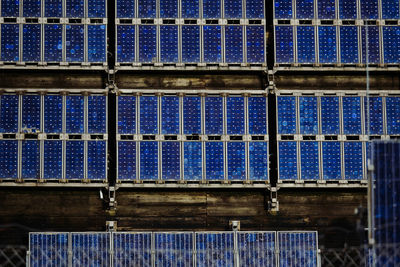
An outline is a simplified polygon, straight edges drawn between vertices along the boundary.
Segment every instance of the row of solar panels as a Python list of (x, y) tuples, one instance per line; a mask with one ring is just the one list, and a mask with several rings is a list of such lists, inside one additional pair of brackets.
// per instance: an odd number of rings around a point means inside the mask
[(318, 254), (318, 237), (316, 232), (299, 231), (299, 232), (169, 232), (139, 232), (133, 233), (125, 232), (103, 233), (30, 233), (29, 244), (29, 267), (44, 266), (127, 266), (211, 266), (226, 267), (241, 266), (245, 267), (258, 266), (303, 267), (301, 266), (317, 267), (319, 263)]

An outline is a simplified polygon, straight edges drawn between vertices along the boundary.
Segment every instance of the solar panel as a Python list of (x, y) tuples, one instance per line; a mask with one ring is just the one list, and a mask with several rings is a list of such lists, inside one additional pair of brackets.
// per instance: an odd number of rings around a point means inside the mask
[(107, 126), (106, 125), (106, 97), (97, 95), (98, 96), (92, 95), (88, 97), (88, 133), (106, 133)]
[(296, 97), (290, 97), (278, 96), (277, 99), (278, 121), (278, 133), (281, 134), (295, 134), (296, 132)]
[(44, 98), (44, 132), (49, 133), (61, 133), (62, 131), (62, 123), (63, 101), (63, 97), (60, 95), (45, 95)]
[(275, 250), (276, 241), (275, 232), (238, 232), (237, 235), (238, 243), (239, 265), (237, 266), (244, 267), (255, 267), (257, 266), (272, 267), (276, 265), (276, 261)]
[(80, 18), (84, 17), (84, 1), (82, 0), (66, 0), (65, 8), (66, 10), (66, 16), (70, 18)]
[(118, 267), (133, 266), (152, 267), (152, 260), (151, 237), (152, 237), (151, 233), (124, 233), (114, 232), (113, 235), (113, 244), (114, 252), (113, 257), (114, 265), (112, 266)]
[(1, 11), (2, 9), (1, 16), (4, 17), (18, 17), (19, 15), (19, 1), (7, 0), (2, 0), (1, 3)]
[(340, 129), (339, 124), (340, 126), (339, 117), (339, 97), (321, 97), (321, 133), (325, 135), (333, 134), (336, 135), (340, 133)]
[(243, 27), (241, 26), (225, 26), (225, 61), (228, 63), (239, 63), (243, 62)]
[[(221, 30), (221, 26), (203, 26), (203, 36), (204, 46), (203, 44), (204, 52), (204, 62), (210, 63), (214, 63), (221, 62), (222, 60), (222, 51)], [(212, 2), (216, 2), (218, 1), (212, 0), (208, 0)]]
[(118, 144), (118, 179), (123, 180), (132, 180), (136, 179), (136, 142), (126, 141), (119, 141)]
[(336, 18), (335, 13), (335, 0), (318, 0), (318, 18), (321, 19), (334, 19)]
[(223, 134), (223, 98), (221, 97), (205, 97), (205, 134)]
[(143, 134), (157, 134), (158, 132), (158, 100), (157, 96), (142, 96), (144, 97), (140, 97), (140, 133)]
[(66, 179), (83, 179), (84, 177), (84, 141), (67, 141), (66, 144)]
[(245, 133), (245, 121), (244, 123), (245, 118), (244, 101), (244, 97), (227, 97), (226, 99), (227, 125), (227, 134), (229, 135), (233, 135), (237, 134), (241, 135)]
[(318, 255), (317, 238), (317, 232), (278, 232), (279, 262), (279, 266), (307, 266), (314, 267), (318, 266), (317, 255)]
[(40, 178), (40, 168), (39, 147), (39, 141), (33, 140), (24, 140), (22, 143), (22, 178), (25, 178), (36, 179)]
[(360, 97), (344, 97), (342, 98), (343, 106), (343, 133), (346, 134), (353, 134), (357, 135), (361, 134), (361, 104)]
[(41, 96), (39, 95), (24, 95), (22, 98), (22, 132), (29, 133), (33, 133), (40, 132), (41, 130), (40, 117), (42, 116), (40, 115), (41, 109)]
[(148, 0), (138, 0), (138, 17), (141, 18), (155, 18), (156, 16), (156, 1)]
[(66, 45), (65, 43), (66, 49), (66, 61), (69, 62), (83, 62), (84, 60), (84, 25), (66, 25)]
[(66, 96), (66, 132), (69, 133), (84, 133), (84, 96)]
[(264, 1), (260, 0), (247, 0), (246, 3), (246, 18), (249, 19), (263, 19), (264, 17)]
[(224, 0), (224, 17), (228, 19), (237, 18), (242, 18), (242, 1), (240, 0)]
[(72, 266), (110, 266), (110, 235), (107, 233), (71, 233), (72, 245)]
[(30, 259), (29, 266), (67, 266), (68, 262), (68, 242), (69, 240), (68, 233), (29, 233), (29, 243)]
[(264, 31), (264, 26), (248, 26), (246, 27), (247, 49), (247, 63), (263, 63), (265, 62), (264, 55), (264, 35), (265, 29)]
[(187, 180), (201, 180), (202, 178), (202, 143), (200, 142), (185, 142), (184, 145), (184, 179)]
[(336, 63), (337, 61), (336, 50), (336, 26), (318, 26), (319, 42), (319, 62), (322, 63)]
[(243, 142), (230, 142), (232, 143), (227, 143), (227, 147), (228, 175), (228, 179), (231, 180), (245, 180), (246, 178), (246, 163), (245, 159), (246, 151), (245, 143)]
[(19, 59), (19, 25), (17, 24), (1, 24), (1, 60), (4, 61), (18, 61)]
[(161, 98), (162, 122), (162, 134), (179, 134), (180, 132), (180, 114), (179, 109), (180, 101), (179, 97), (173, 96), (166, 96)]
[[(376, 27), (370, 26), (372, 27), (361, 27), (362, 50), (362, 62), (366, 64), (367, 44), (367, 38), (368, 40), (368, 63), (380, 63), (380, 59), (379, 32), (380, 27)], [(366, 34), (368, 28), (368, 38)]]
[(102, 179), (102, 180), (106, 179), (106, 141), (88, 141), (87, 143), (88, 149), (87, 170), (88, 179)]
[(156, 40), (156, 26), (152, 25), (139, 25), (139, 61), (142, 62), (155, 62), (157, 61)]
[(134, 62), (135, 60), (135, 26), (133, 25), (117, 25), (117, 62)]
[(314, 17), (314, 1), (312, 0), (297, 0), (296, 3), (296, 18), (299, 19), (313, 19)]
[(181, 0), (181, 17), (184, 18), (199, 18), (199, 0)]
[(200, 60), (200, 26), (192, 26), (182, 25), (181, 28), (182, 34), (181, 32), (182, 38), (181, 36), (182, 48), (182, 62), (199, 62)]
[(344, 165), (345, 179), (350, 180), (362, 179), (363, 177), (362, 147), (362, 143), (360, 142), (344, 142)]
[(300, 110), (299, 108), (300, 114), (299, 112), (300, 126), (300, 134), (312, 134), (314, 135), (318, 134), (318, 120), (317, 101), (317, 97), (299, 97), (299, 102)]
[(393, 63), (400, 63), (400, 53), (398, 52), (400, 48), (400, 26), (386, 26), (384, 27), (383, 28), (383, 47), (384, 63), (392, 64)]
[(0, 178), (17, 178), (18, 172), (18, 141), (14, 140), (0, 140)]
[(88, 61), (91, 62), (106, 62), (106, 26), (104, 25), (88, 25)]
[(61, 0), (44, 0), (45, 13), (45, 17), (54, 17), (52, 18), (58, 17), (62, 17), (62, 7), (63, 1)]
[(378, 0), (360, 0), (361, 18), (362, 19), (378, 19)]
[(160, 0), (160, 18), (177, 18), (178, 16), (178, 1), (176, 0)]
[(198, 266), (217, 266), (234, 267), (234, 236), (232, 232), (230, 233), (196, 233), (196, 262)]
[(44, 163), (43, 178), (46, 179), (62, 179), (62, 141), (56, 140), (52, 141), (44, 141)]
[(178, 142), (162, 142), (162, 179), (165, 180), (179, 180), (180, 178), (180, 143)]
[(298, 26), (297, 29), (297, 61), (300, 63), (315, 63), (315, 27), (313, 26)]
[(17, 95), (1, 95), (0, 98), (1, 102), (0, 103), (0, 132), (3, 133), (14, 133), (18, 132), (18, 112), (19, 96)]
[(269, 171), (268, 164), (269, 160), (268, 153), (268, 143), (266, 142), (250, 142), (249, 145), (249, 179), (252, 180), (268, 180), (268, 169)]
[(224, 178), (224, 161), (223, 142), (206, 142), (205, 146), (206, 160), (206, 179), (209, 180), (223, 180)]
[(397, 0), (382, 0), (382, 5), (381, 3), (382, 11), (382, 18), (385, 19), (400, 19), (399, 5), (399, 1)]
[(119, 96), (118, 99), (118, 133), (121, 134), (135, 134), (136, 132), (136, 97), (130, 96)]
[(158, 178), (158, 143), (156, 142), (141, 142), (140, 145), (140, 179), (143, 180), (157, 180)]
[(58, 62), (62, 61), (62, 51), (63, 47), (62, 36), (62, 28), (63, 26), (59, 24), (45, 24), (44, 27), (44, 37), (45, 35), (44, 42), (44, 60), (48, 62)]
[(297, 143), (295, 142), (279, 142), (279, 178), (280, 180), (284, 180), (288, 179), (290, 180), (294, 180), (298, 178), (297, 169)]
[(200, 134), (202, 133), (201, 128), (201, 99), (200, 97), (190, 96), (192, 97), (187, 96), (183, 98), (183, 128), (184, 134)]
[[(383, 107), (382, 98), (380, 97), (369, 97), (369, 115), (368, 112), (368, 104), (367, 97), (364, 98), (365, 121), (365, 129), (366, 133), (380, 135), (384, 134), (383, 133)], [(370, 128), (368, 132), (368, 130), (368, 123)]]
[(319, 179), (319, 165), (318, 146), (318, 142), (300, 142), (300, 146), (301, 166), (301, 179), (305, 180), (312, 179)]
[(341, 62), (344, 63), (358, 63), (358, 33), (357, 26), (341, 26), (340, 29), (340, 48)]
[(341, 163), (340, 142), (322, 142), (323, 167), (323, 179), (327, 180), (332, 179), (341, 179)]
[[(135, 16), (135, 1), (127, 0), (117, 0), (116, 9), (117, 14), (117, 18), (134, 18)], [(117, 28), (119, 28), (122, 26), (118, 25)]]
[(203, 18), (207, 19), (214, 18), (220, 18), (221, 16), (221, 5), (220, 0), (203, 0)]
[(161, 25), (160, 28), (160, 58), (161, 62), (178, 62), (178, 26), (169, 26)]
[(293, 15), (292, 6), (292, 1), (280, 0), (275, 0), (274, 3), (275, 19), (291, 19)]
[(400, 134), (400, 97), (386, 97), (386, 105), (387, 125), (387, 132), (389, 135)]
[(248, 97), (248, 120), (249, 134), (254, 135), (263, 135), (267, 134), (267, 101), (265, 97)]
[(356, 19), (357, 17), (357, 0), (339, 0), (339, 18), (342, 19)]
[(275, 26), (275, 45), (276, 49), (275, 51), (276, 63), (292, 63), (294, 62), (293, 55), (293, 26)]
[(88, 0), (88, 5), (87, 3), (88, 9), (88, 17), (91, 18), (105, 18), (106, 16), (106, 1), (104, 0)]
[(22, 59), (23, 61), (36, 62), (41, 61), (41, 25), (39, 24), (24, 24), (23, 27), (23, 54)]
[(192, 266), (193, 262), (193, 236), (191, 232), (187, 233), (154, 233), (155, 258), (155, 266)]

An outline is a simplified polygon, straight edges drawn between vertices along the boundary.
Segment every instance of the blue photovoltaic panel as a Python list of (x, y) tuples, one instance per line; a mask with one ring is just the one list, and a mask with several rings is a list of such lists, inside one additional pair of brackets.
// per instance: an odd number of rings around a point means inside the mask
[(83, 179), (84, 177), (84, 141), (67, 141), (66, 144), (66, 179)]
[(106, 1), (104, 0), (88, 0), (88, 5), (87, 3), (88, 9), (88, 17), (91, 18), (105, 18), (106, 16)]
[(224, 17), (228, 19), (237, 18), (242, 18), (242, 1), (240, 0), (224, 0), (224, 9), (225, 7), (224, 13)]
[(231, 233), (196, 233), (196, 260), (197, 266), (205, 266), (234, 267), (234, 235), (231, 231)]
[(340, 29), (340, 49), (341, 63), (358, 63), (358, 33), (357, 26), (341, 26)]
[(41, 96), (39, 95), (24, 95), (22, 98), (22, 132), (29, 133), (35, 133), (40, 131), (40, 122), (41, 100)]
[(117, 62), (134, 62), (135, 60), (135, 26), (133, 25), (117, 25)]
[(275, 40), (276, 52), (275, 50), (276, 63), (293, 63), (294, 59), (293, 58), (293, 26), (275, 26)]
[(18, 141), (14, 140), (0, 140), (0, 178), (17, 178), (18, 168), (17, 170), (18, 162)]
[[(376, 27), (372, 26), (371, 27), (367, 27), (368, 31), (368, 63), (380, 63), (380, 59), (379, 32), (380, 27)], [(362, 49), (362, 62), (366, 64), (366, 53), (367, 55), (366, 48), (367, 39), (366, 32), (366, 27), (361, 27)]]
[(345, 179), (349, 180), (362, 179), (363, 177), (363, 165), (362, 146), (362, 142), (344, 142), (344, 167)]
[(163, 62), (168, 62), (177, 63), (178, 61), (178, 26), (173, 25), (175, 26), (168, 25), (170, 26), (161, 25), (160, 28), (160, 61)]
[(1, 95), (0, 98), (1, 102), (0, 103), (0, 132), (3, 133), (14, 133), (18, 132), (18, 114), (19, 96), (17, 95)]
[(361, 134), (361, 104), (360, 97), (344, 97), (342, 98), (343, 106), (343, 133), (346, 134), (353, 134), (357, 135)]
[(36, 179), (40, 178), (40, 168), (39, 147), (39, 141), (35, 140), (26, 140), (22, 141), (22, 178), (25, 178)]
[(238, 232), (238, 241), (239, 267), (255, 267), (257, 266), (272, 267), (276, 265), (275, 247), (275, 232)]
[(340, 142), (323, 142), (322, 144), (323, 162), (323, 179), (341, 179), (341, 161), (340, 146)]
[(160, 0), (160, 18), (177, 18), (178, 16), (178, 1), (176, 0)]
[(45, 17), (62, 17), (62, 0), (44, 0), (45, 2)]
[(339, 98), (337, 97), (321, 97), (321, 128), (322, 132), (321, 133), (325, 135), (333, 134), (335, 135), (340, 134), (339, 119)]
[(66, 96), (66, 133), (84, 133), (84, 96)]
[(34, 267), (45, 266), (68, 266), (68, 233), (30, 233), (29, 236), (30, 266)]
[(378, 0), (360, 0), (361, 12), (361, 19), (378, 19)]
[(63, 101), (63, 97), (60, 95), (45, 95), (44, 98), (44, 132), (47, 133), (61, 133), (62, 131), (62, 117)]
[(247, 41), (247, 63), (263, 63), (265, 62), (264, 55), (264, 33), (265, 31), (264, 26), (248, 26), (246, 27)]
[(106, 96), (99, 96), (91, 95), (93, 96), (88, 96), (88, 133), (106, 133)]
[(140, 179), (145, 180), (157, 180), (158, 178), (158, 143), (156, 142), (141, 142), (140, 145)]
[(249, 179), (252, 180), (268, 180), (268, 160), (269, 162), (268, 153), (268, 143), (266, 142), (250, 142), (249, 145)]
[(335, 13), (335, 0), (318, 0), (318, 18), (321, 19), (334, 19), (336, 18)]
[(163, 142), (162, 145), (162, 179), (165, 180), (179, 180), (180, 178), (180, 143), (178, 142)]
[(65, 9), (66, 7), (66, 16), (70, 18), (80, 18), (84, 17), (84, 0), (66, 0)]
[(228, 166), (228, 179), (231, 180), (245, 180), (246, 178), (246, 169), (245, 164), (246, 166), (245, 157), (246, 152), (245, 149), (245, 143), (243, 142), (229, 142), (231, 143), (227, 143), (227, 150), (228, 156), (227, 154)]
[(399, 6), (399, 0), (382, 0), (382, 19), (400, 19)]
[(18, 61), (19, 59), (19, 24), (2, 24), (1, 27), (1, 60), (4, 61)]
[(128, 141), (119, 141), (118, 144), (118, 179), (123, 180), (135, 180), (136, 178), (136, 142)]
[(337, 62), (336, 47), (336, 26), (319, 26), (318, 28), (319, 40), (319, 62), (322, 63), (335, 63)]
[(156, 62), (157, 60), (156, 39), (156, 26), (150, 25), (139, 25), (139, 62)]
[(106, 60), (106, 26), (104, 25), (88, 25), (88, 61), (91, 62), (105, 62)]
[(207, 142), (205, 147), (206, 149), (206, 179), (209, 180), (223, 180), (224, 178), (224, 162), (223, 143), (221, 142)]
[(267, 134), (267, 101), (265, 97), (248, 97), (248, 120), (249, 134), (252, 135), (263, 135)]
[(201, 180), (202, 178), (202, 143), (200, 142), (185, 142), (184, 145), (184, 180)]
[(72, 266), (109, 266), (110, 260), (110, 250), (111, 252), (110, 243), (110, 233), (71, 233), (72, 243)]
[(176, 267), (192, 266), (193, 262), (193, 235), (190, 231), (186, 233), (154, 233), (155, 261), (155, 266), (178, 266)]
[(44, 45), (44, 60), (48, 62), (58, 62), (62, 61), (62, 51), (63, 47), (62, 40), (62, 27), (64, 27), (60, 24), (45, 24), (44, 27), (44, 34), (45, 38)]
[(83, 62), (84, 60), (84, 25), (66, 25), (66, 61), (69, 62)]
[(318, 249), (317, 244), (318, 240), (316, 232), (278, 232), (279, 256), (279, 266), (299, 266), (318, 267)]
[(292, 1), (282, 0), (276, 0), (274, 1), (275, 19), (291, 19), (293, 15), (292, 8)]
[(244, 120), (245, 120), (244, 112), (245, 114), (244, 105), (244, 97), (227, 97), (226, 99), (227, 121), (227, 134), (230, 135), (239, 134), (241, 135), (245, 133), (244, 124), (245, 124)]
[(243, 62), (243, 27), (241, 26), (225, 26), (225, 61), (228, 63), (239, 63)]
[(205, 134), (223, 134), (223, 98), (221, 97), (205, 97)]
[(396, 63), (400, 63), (400, 26), (386, 26), (384, 27), (383, 28), (383, 45), (384, 63), (390, 63), (388, 64)]
[[(199, 0), (181, 0), (181, 17), (184, 18), (199, 18)], [(185, 27), (184, 25), (183, 27)]]
[(88, 179), (100, 179), (104, 180), (106, 177), (106, 141), (89, 141), (87, 142), (88, 146), (88, 157), (87, 161), (88, 175)]
[(2, 9), (1, 16), (4, 17), (19, 17), (19, 1), (17, 0), (2, 0), (1, 3), (1, 11)]
[(297, 146), (296, 142), (279, 142), (279, 179), (282, 180), (288, 179), (290, 180), (294, 180), (298, 178), (297, 171)]
[(339, 0), (339, 18), (342, 19), (356, 19), (357, 17), (357, 0)]
[(135, 134), (136, 132), (136, 97), (132, 96), (119, 96), (118, 99), (118, 133), (121, 134)]
[[(211, 63), (221, 62), (222, 61), (221, 34), (221, 26), (203, 26), (204, 46), (204, 62)], [(210, 0), (213, 1), (215, 0)]]
[(152, 233), (124, 233), (114, 232), (113, 235), (113, 240), (114, 252), (113, 256), (114, 264), (113, 266), (118, 267), (134, 266), (151, 267), (152, 265), (152, 249), (151, 245), (152, 241)]
[(117, 0), (117, 6), (116, 4), (117, 14), (117, 18), (134, 18), (135, 16), (135, 1), (127, 0)]
[(166, 96), (161, 98), (161, 102), (162, 108), (161, 106), (162, 114), (162, 134), (179, 134), (180, 132), (179, 119), (180, 119), (179, 108), (179, 97), (175, 96)]
[(203, 0), (203, 18), (207, 19), (214, 18), (219, 18), (221, 17), (221, 13), (220, 0)]
[(183, 130), (184, 134), (201, 134), (201, 98), (199, 97), (191, 96), (193, 97), (186, 96), (188, 97), (183, 97)]
[(247, 0), (246, 3), (246, 18), (249, 19), (263, 19), (264, 17), (264, 1), (260, 0)]
[(311, 134), (315, 135), (318, 134), (318, 120), (317, 101), (317, 97), (299, 97), (300, 115), (299, 113), (300, 125), (300, 134)]
[(44, 167), (43, 178), (46, 179), (62, 179), (62, 141), (56, 140), (58, 141), (44, 141)]
[(193, 62), (199, 62), (200, 60), (200, 26), (191, 26), (183, 25), (181, 26), (182, 36), (182, 41), (181, 39), (182, 45), (182, 62), (188, 63)]
[(143, 134), (157, 134), (158, 132), (158, 114), (157, 116), (158, 108), (158, 97), (156, 96), (143, 96), (141, 97), (140, 98), (140, 133)]
[(138, 17), (141, 18), (155, 18), (156, 16), (156, 1), (150, 0), (138, 0)]
[(278, 96), (277, 98), (278, 120), (278, 133), (281, 134), (296, 134), (296, 97), (289, 96), (291, 97)]
[(314, 1), (312, 0), (297, 0), (296, 3), (296, 18), (299, 19), (313, 19), (314, 17)]
[(400, 134), (400, 97), (386, 97), (386, 105), (387, 125), (387, 132), (389, 135)]
[(22, 60), (25, 61), (36, 62), (41, 61), (41, 25), (39, 24), (23, 24), (23, 53)]
[(315, 27), (313, 26), (298, 26), (297, 29), (297, 61), (300, 63), (315, 63)]
[[(368, 104), (367, 97), (364, 98), (365, 121), (365, 128), (366, 134), (375, 134), (379, 135), (383, 134), (383, 107), (382, 98), (380, 97), (369, 97), (369, 107), (370, 111), (368, 115)], [(369, 121), (370, 129), (368, 133), (368, 130), (368, 123)]]
[(319, 167), (318, 146), (318, 142), (300, 142), (301, 165), (301, 179), (305, 180), (308, 179), (319, 179)]

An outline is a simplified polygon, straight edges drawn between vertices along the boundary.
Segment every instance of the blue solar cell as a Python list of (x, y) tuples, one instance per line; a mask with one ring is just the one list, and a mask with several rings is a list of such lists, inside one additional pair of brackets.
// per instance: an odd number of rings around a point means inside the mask
[(319, 62), (322, 63), (335, 63), (337, 62), (336, 47), (336, 26), (319, 26), (318, 28), (319, 40)]
[(246, 3), (246, 18), (249, 19), (263, 19), (264, 17), (264, 1), (260, 0), (247, 0)]
[(318, 134), (318, 120), (317, 101), (317, 97), (299, 97), (300, 115), (299, 113), (300, 125), (300, 134), (314, 134), (312, 135)]
[(362, 147), (362, 143), (360, 142), (344, 142), (344, 165), (345, 179), (350, 180), (358, 179), (362, 179), (363, 178)]
[(383, 45), (384, 63), (392, 64), (393, 63), (400, 63), (400, 26), (387, 26), (383, 27)]
[(207, 19), (212, 18), (220, 18), (221, 16), (221, 6), (220, 0), (203, 0), (203, 18)]
[(87, 3), (88, 9), (88, 17), (91, 18), (105, 18), (106, 16), (106, 1), (104, 0), (88, 0), (88, 5)]
[(201, 180), (202, 178), (202, 146), (201, 142), (185, 142), (184, 145), (184, 179), (187, 180)]
[(0, 140), (0, 178), (17, 178), (18, 168), (17, 169), (18, 163), (18, 141), (14, 140)]
[(400, 97), (387, 97), (386, 100), (386, 105), (387, 125), (387, 133), (391, 135), (394, 134), (400, 134)]
[(141, 142), (140, 145), (140, 179), (145, 180), (157, 180), (158, 178), (158, 143), (156, 142)]
[(316, 232), (278, 232), (279, 266), (301, 266), (318, 267), (318, 257), (317, 236)]
[(339, 18), (342, 19), (356, 19), (357, 17), (357, 0), (339, 0)]
[(19, 99), (18, 95), (1, 95), (0, 98), (1, 102), (0, 103), (0, 132), (3, 133), (14, 133), (18, 132), (18, 107)]
[(24, 62), (25, 61), (37, 62), (41, 60), (41, 25), (39, 24), (24, 24), (23, 27), (23, 54), (22, 58)]
[(156, 16), (156, 1), (150, 0), (138, 0), (138, 17), (141, 18), (155, 18)]
[(1, 16), (4, 17), (18, 17), (19, 15), (19, 1), (17, 0), (2, 0), (1, 3), (1, 11), (2, 9)]
[(244, 119), (245, 121), (244, 112), (245, 114), (244, 107), (244, 97), (228, 97), (226, 101), (227, 117), (227, 134), (232, 135), (236, 134), (240, 134), (241, 135), (245, 133), (245, 124)]
[(180, 132), (179, 119), (180, 119), (179, 110), (179, 97), (171, 96), (167, 96), (169, 97), (163, 97), (161, 98), (162, 120), (162, 134), (179, 134)]
[(22, 126), (22, 132), (29, 133), (33, 133), (40, 132), (41, 128), (40, 127), (40, 119), (41, 103), (41, 99), (40, 95), (24, 95), (22, 101), (22, 123), (21, 128)]
[(296, 97), (288, 97), (278, 96), (277, 98), (278, 120), (278, 133), (281, 134), (295, 134), (296, 132)]
[(341, 26), (340, 29), (340, 47), (341, 63), (358, 63), (358, 33), (357, 26)]
[(275, 26), (275, 48), (276, 46), (275, 53), (276, 63), (292, 63), (294, 62), (293, 53), (293, 27), (291, 26)]
[(182, 29), (182, 41), (181, 39), (182, 45), (182, 62), (188, 63), (193, 62), (199, 62), (200, 60), (200, 27), (198, 26), (189, 26), (183, 25), (181, 31)]
[(136, 132), (136, 97), (130, 96), (119, 96), (118, 99), (118, 133), (121, 134), (135, 134)]
[(161, 62), (170, 62), (174, 63), (178, 62), (178, 26), (167, 26), (161, 25), (163, 26), (160, 26), (160, 58)]
[(110, 250), (111, 252), (110, 243), (110, 233), (71, 233), (72, 241), (72, 266), (110, 266)]
[(181, 0), (181, 17), (184, 18), (199, 18), (199, 0)]
[(221, 34), (221, 26), (203, 26), (204, 46), (204, 61), (208, 63), (214, 63), (221, 62), (222, 60), (222, 50), (221, 45), (222, 47)]
[(89, 141), (87, 142), (88, 146), (88, 157), (87, 161), (88, 175), (88, 179), (106, 179), (106, 141)]
[(224, 9), (225, 7), (224, 13), (224, 17), (229, 19), (236, 18), (242, 18), (242, 1), (240, 0), (224, 0)]
[(297, 29), (297, 61), (300, 63), (315, 63), (315, 27), (311, 26), (298, 26)]
[(179, 180), (180, 178), (180, 143), (178, 142), (163, 142), (162, 145), (162, 179), (165, 180)]
[(223, 134), (223, 98), (221, 97), (205, 97), (205, 134)]
[(201, 128), (201, 98), (199, 97), (183, 97), (183, 130), (184, 134), (200, 134), (202, 133)]
[(66, 133), (84, 133), (84, 96), (66, 96)]
[(40, 145), (39, 141), (35, 140), (26, 140), (22, 141), (22, 169), (21, 173), (23, 178), (37, 179), (40, 178), (40, 158), (39, 151)]
[(46, 179), (62, 179), (62, 141), (44, 141), (44, 165), (43, 178)]
[(140, 25), (139, 28), (139, 62), (156, 62), (157, 60), (156, 39), (156, 26), (150, 25)]
[(248, 26), (246, 27), (247, 49), (247, 62), (250, 63), (263, 63), (265, 62), (264, 55), (264, 26)]
[(339, 98), (337, 97), (321, 97), (321, 126), (322, 134), (336, 134), (334, 135), (340, 134), (339, 119)]
[(136, 142), (126, 141), (119, 141), (118, 144), (118, 179), (123, 180), (135, 180), (136, 178)]
[(245, 157), (246, 152), (245, 149), (245, 143), (243, 142), (230, 142), (232, 143), (227, 143), (227, 147), (228, 175), (228, 179), (231, 180), (245, 180), (246, 178), (246, 169), (245, 164), (246, 166)]
[(241, 26), (226, 26), (225, 29), (225, 61), (228, 63), (239, 63), (243, 62), (243, 27)]
[(116, 4), (117, 14), (117, 18), (134, 18), (135, 16), (135, 1), (127, 0), (117, 0), (117, 6)]
[(84, 141), (67, 141), (66, 144), (66, 179), (83, 179), (84, 177)]
[(207, 142), (205, 147), (206, 151), (206, 179), (209, 180), (223, 180), (224, 178), (224, 162), (223, 143), (221, 142)]
[(23, 16), (26, 17), (41, 17), (41, 0), (24, 0), (23, 3)]
[(160, 0), (160, 18), (177, 18), (178, 16), (178, 1), (176, 0)]
[(361, 12), (361, 19), (378, 19), (378, 0), (360, 0)]
[(282, 0), (276, 0), (274, 1), (275, 19), (291, 19), (293, 15), (292, 6), (292, 1)]
[(372, 27), (367, 27), (368, 31), (368, 38), (366, 35), (366, 27), (361, 27), (362, 49), (362, 62), (366, 64), (366, 60), (367, 48), (366, 46), (367, 42), (367, 38), (368, 40), (368, 63), (380, 63), (380, 56), (379, 35), (379, 31), (380, 27), (376, 27), (370, 26)]
[(91, 62), (105, 62), (106, 60), (106, 26), (104, 25), (88, 25), (88, 61)]
[(343, 133), (346, 134), (354, 134), (358, 135), (361, 134), (361, 102), (359, 97), (343, 97), (342, 102), (343, 100)]
[(275, 252), (275, 232), (245, 232), (243, 233), (238, 233), (238, 241), (239, 267), (260, 266), (275, 266), (276, 261)]
[(155, 266), (192, 266), (193, 262), (193, 237), (192, 233), (188, 232), (189, 233), (155, 233), (154, 237), (155, 255)]
[(268, 164), (269, 160), (268, 155), (268, 143), (266, 142), (250, 142), (249, 145), (249, 179), (252, 180), (268, 180)]
[(64, 27), (60, 24), (45, 24), (44, 27), (44, 34), (45, 38), (44, 45), (44, 60), (48, 62), (58, 62), (62, 61), (62, 51), (63, 47), (62, 36), (62, 27)]
[(263, 135), (267, 134), (267, 101), (265, 97), (248, 97), (248, 120), (249, 134), (254, 135)]
[(62, 117), (63, 101), (63, 97), (59, 95), (45, 95), (44, 98), (44, 132), (47, 133), (61, 133), (62, 131)]
[(62, 0), (44, 0), (45, 2), (45, 17), (62, 17)]
[(135, 26), (133, 25), (117, 25), (117, 62), (134, 62), (135, 60)]
[(114, 265), (112, 265), (116, 267), (135, 266), (152, 267), (152, 233), (113, 233), (113, 237), (114, 255), (113, 253)]
[(318, 142), (300, 142), (301, 165), (301, 179), (305, 180), (308, 179), (319, 179), (319, 167), (318, 146)]
[(66, 25), (66, 61), (69, 62), (83, 62), (84, 60), (84, 25)]
[(293, 180), (298, 178), (297, 169), (297, 146), (296, 142), (279, 142), (279, 179), (282, 180), (288, 179)]
[(400, 19), (399, 5), (399, 1), (397, 0), (382, 0), (382, 18), (385, 19)]
[(88, 96), (88, 133), (106, 133), (106, 97), (104, 96), (96, 96), (92, 95), (94, 96)]
[(314, 17), (314, 1), (312, 0), (297, 0), (296, 3), (296, 18), (299, 19), (313, 19)]
[(318, 18), (321, 19), (334, 19), (336, 18), (335, 13), (335, 0), (318, 0)]
[(383, 134), (383, 113), (382, 98), (380, 97), (369, 97), (369, 109), (370, 111), (368, 115), (368, 102), (366, 96), (364, 99), (365, 121), (365, 130), (367, 134), (368, 132), (368, 123), (369, 121), (370, 129), (369, 134), (376, 134), (380, 135)]
[(2, 24), (1, 27), (1, 60), (4, 61), (18, 61), (19, 59), (19, 24)]
[(66, 16), (70, 18), (80, 18), (84, 17), (84, 0), (66, 0), (65, 8), (66, 10)]
[(196, 233), (196, 260), (197, 266), (216, 266), (233, 267), (235, 258), (234, 251), (234, 235), (231, 231), (230, 233)]
[(143, 134), (157, 134), (158, 132), (158, 117), (157, 113), (158, 107), (158, 97), (156, 96), (142, 96), (144, 97), (140, 97), (140, 133)]
[(30, 266), (68, 266), (68, 233), (30, 233), (29, 236), (30, 260)]
[(323, 163), (323, 179), (341, 179), (341, 161), (340, 146), (340, 142), (324, 142), (322, 143)]

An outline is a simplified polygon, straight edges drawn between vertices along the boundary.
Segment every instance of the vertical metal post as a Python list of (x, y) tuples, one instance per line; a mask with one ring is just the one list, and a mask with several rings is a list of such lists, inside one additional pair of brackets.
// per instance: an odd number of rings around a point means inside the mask
[(72, 267), (72, 257), (73, 259), (72, 250), (72, 234), (70, 233), (68, 233), (68, 267)]

